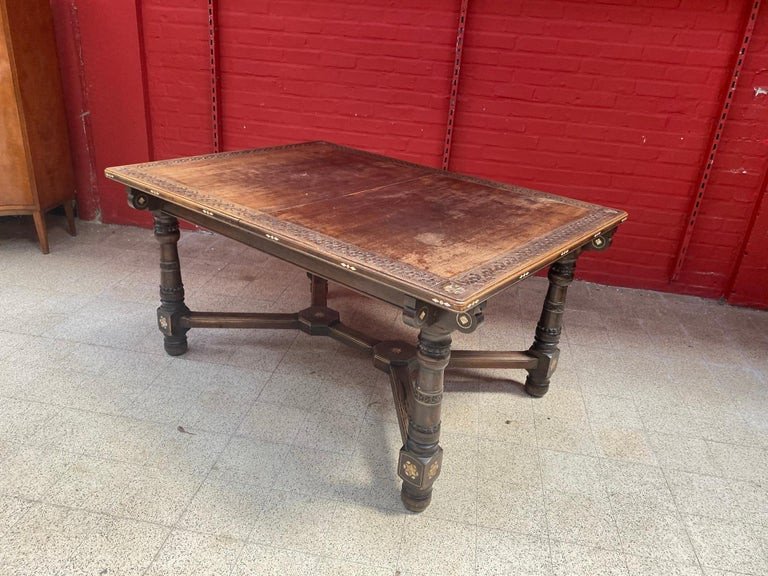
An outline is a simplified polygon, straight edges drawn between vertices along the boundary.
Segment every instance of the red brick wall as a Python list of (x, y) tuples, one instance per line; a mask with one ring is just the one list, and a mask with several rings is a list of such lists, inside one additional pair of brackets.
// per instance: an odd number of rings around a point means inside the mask
[(383, 8), (376, 2), (273, 2), (257, 10), (249, 0), (232, 0), (220, 16), (223, 107), (223, 140), (228, 149), (306, 139), (328, 139), (434, 165), (442, 147), (452, 60), (451, 45), (455, 40), (457, 11), (452, 4), (427, 0), (399, 2), (397, 7)]
[(754, 217), (754, 221), (746, 241), (742, 259), (738, 263), (738, 265), (731, 289), (727, 295), (730, 302), (748, 306), (768, 308), (768, 250), (768, 191), (764, 187), (762, 198)]
[[(700, 167), (717, 113), (723, 80), (728, 74), (743, 10), (736, 2), (653, 2), (653, 9), (633, 2), (520, 2), (511, 4), (490, 0), (473, 0), (469, 17), (461, 104), (458, 113), (453, 167), (626, 209), (631, 214), (610, 251), (586, 259), (580, 270), (591, 278), (605, 282), (666, 289)], [(691, 277), (684, 288), (715, 295)]]
[[(768, 152), (768, 97), (755, 89), (768, 81), (768, 7), (761, 13), (680, 280), (669, 281), (732, 64), (749, 4), (748, 0), (470, 0), (452, 155), (450, 168), (627, 209), (631, 215), (608, 252), (585, 256), (579, 270), (582, 278), (617, 284), (721, 297), (729, 290), (741, 258), (749, 233), (757, 240), (766, 225), (765, 218), (753, 219)], [(460, 1), (400, 0), (389, 2), (334, 0), (256, 2), (229, 0), (219, 3), (222, 143), (230, 149), (322, 138), (437, 166), (441, 160)], [(142, 19), (152, 147), (157, 158), (207, 152), (212, 146), (206, 0), (143, 0)], [(765, 278), (765, 265), (750, 256), (742, 264), (753, 267), (745, 278)]]
[(104, 221), (138, 224), (147, 222), (147, 216), (128, 207), (123, 189), (104, 177), (104, 168), (111, 165), (143, 162), (150, 158), (149, 126), (141, 62), (142, 54), (138, 4), (133, 0), (52, 0), (52, 5), (68, 120), (69, 134), (76, 180), (79, 217), (87, 219), (100, 219)]
[(152, 129), (151, 135), (156, 160), (187, 155), (196, 155), (210, 152), (212, 144), (208, 29), (206, 0), (142, 0), (142, 19), (145, 57), (147, 74), (147, 91)]

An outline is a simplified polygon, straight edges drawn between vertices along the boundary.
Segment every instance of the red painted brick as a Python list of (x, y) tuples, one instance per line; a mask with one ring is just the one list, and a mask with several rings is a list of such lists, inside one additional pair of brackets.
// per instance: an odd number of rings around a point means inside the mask
[[(754, 213), (768, 147), (768, 97), (755, 99), (754, 87), (768, 84), (758, 73), (768, 67), (768, 13), (762, 13), (713, 172), (680, 281), (671, 286), (669, 278), (719, 107), (722, 84), (729, 74), (745, 3), (703, 0), (472, 0), (467, 24), (451, 168), (624, 208), (631, 213), (609, 253), (586, 256), (578, 271), (583, 277), (630, 285), (722, 296)], [(318, 138), (325, 138), (434, 165), (441, 162), (459, 2), (335, 0), (253, 2), (230, 0), (220, 3), (221, 113), (224, 146), (228, 149)], [(148, 0), (143, 5), (147, 90), (156, 157), (208, 152), (212, 144), (206, 1)], [(745, 276), (738, 275), (733, 294), (754, 302), (751, 286), (767, 256), (755, 244), (765, 239), (765, 207), (744, 258)]]

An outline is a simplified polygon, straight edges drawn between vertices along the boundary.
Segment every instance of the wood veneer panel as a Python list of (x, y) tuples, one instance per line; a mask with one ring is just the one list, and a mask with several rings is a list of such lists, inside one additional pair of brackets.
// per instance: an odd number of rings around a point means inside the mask
[(50, 7), (47, 0), (2, 0), (7, 18), (7, 32), (15, 68), (15, 72), (22, 124), (30, 157), (39, 204), (44, 209), (54, 206), (74, 197), (74, 183), (70, 160), (65, 111)]
[(285, 147), (270, 154), (239, 152), (193, 158), (186, 162), (163, 161), (144, 164), (143, 173), (159, 182), (170, 182), (202, 192), (223, 201), (234, 203), (258, 211), (274, 210), (337, 197), (417, 177), (429, 172), (428, 168), (412, 165), (401, 166), (385, 158), (357, 154), (352, 150), (317, 144), (312, 146)]
[(501, 191), (491, 186), (457, 179), (450, 175), (433, 173), (416, 179), (339, 198), (334, 198), (273, 212), (276, 218), (306, 227), (373, 253), (377, 253), (443, 277), (449, 278), (490, 261), (502, 254), (515, 250), (553, 230), (577, 221), (589, 212), (585, 207), (559, 202), (548, 197), (534, 197), (523, 192)]
[(16, 94), (11, 59), (6, 40), (6, 34), (7, 28), (5, 14), (2, 6), (0, 6), (0, 55), (0, 213), (4, 206), (13, 206), (17, 208), (23, 206), (33, 206), (34, 202), (30, 190), (30, 182), (27, 171), (27, 160), (22, 135), (19, 112), (16, 100)]

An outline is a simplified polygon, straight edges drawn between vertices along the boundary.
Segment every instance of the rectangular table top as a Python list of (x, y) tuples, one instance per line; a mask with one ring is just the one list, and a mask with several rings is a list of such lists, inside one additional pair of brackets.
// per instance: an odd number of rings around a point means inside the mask
[(537, 191), (430, 168), (326, 142), (309, 142), (287, 146), (223, 153), (110, 168), (105, 171), (110, 178), (169, 203), (223, 221), (352, 272), (393, 286), (407, 294), (430, 301), (449, 310), (465, 310), (591, 240), (594, 235), (613, 229), (627, 217), (625, 212)]

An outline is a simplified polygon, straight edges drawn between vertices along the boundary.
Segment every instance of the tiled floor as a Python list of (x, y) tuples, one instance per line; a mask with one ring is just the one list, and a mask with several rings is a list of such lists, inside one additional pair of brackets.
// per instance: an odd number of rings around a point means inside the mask
[[(0, 221), (0, 574), (293, 575), (534, 575), (713, 576), (768, 573), (768, 314), (693, 298), (575, 283), (571, 289), (561, 363), (548, 396), (539, 400), (525, 396), (517, 382), (525, 372), (449, 373), (444, 413), (445, 468), (430, 508), (419, 516), (403, 511), (394, 467), (399, 438), (386, 376), (372, 369), (369, 359), (330, 340), (281, 331), (191, 331), (189, 354), (179, 359), (164, 355), (154, 316), (158, 278), (156, 243), (148, 230), (80, 223), (78, 238), (65, 236), (60, 219), (51, 217), (51, 255), (39, 254), (30, 221)], [(302, 272), (210, 234), (186, 233), (180, 245), (189, 305), (194, 309), (293, 311), (306, 306), (308, 284)], [(523, 349), (530, 343), (545, 283), (533, 277), (489, 304), (486, 325), (456, 343), (463, 347)], [(350, 325), (376, 333), (414, 337), (392, 309), (333, 286), (330, 300)]]

